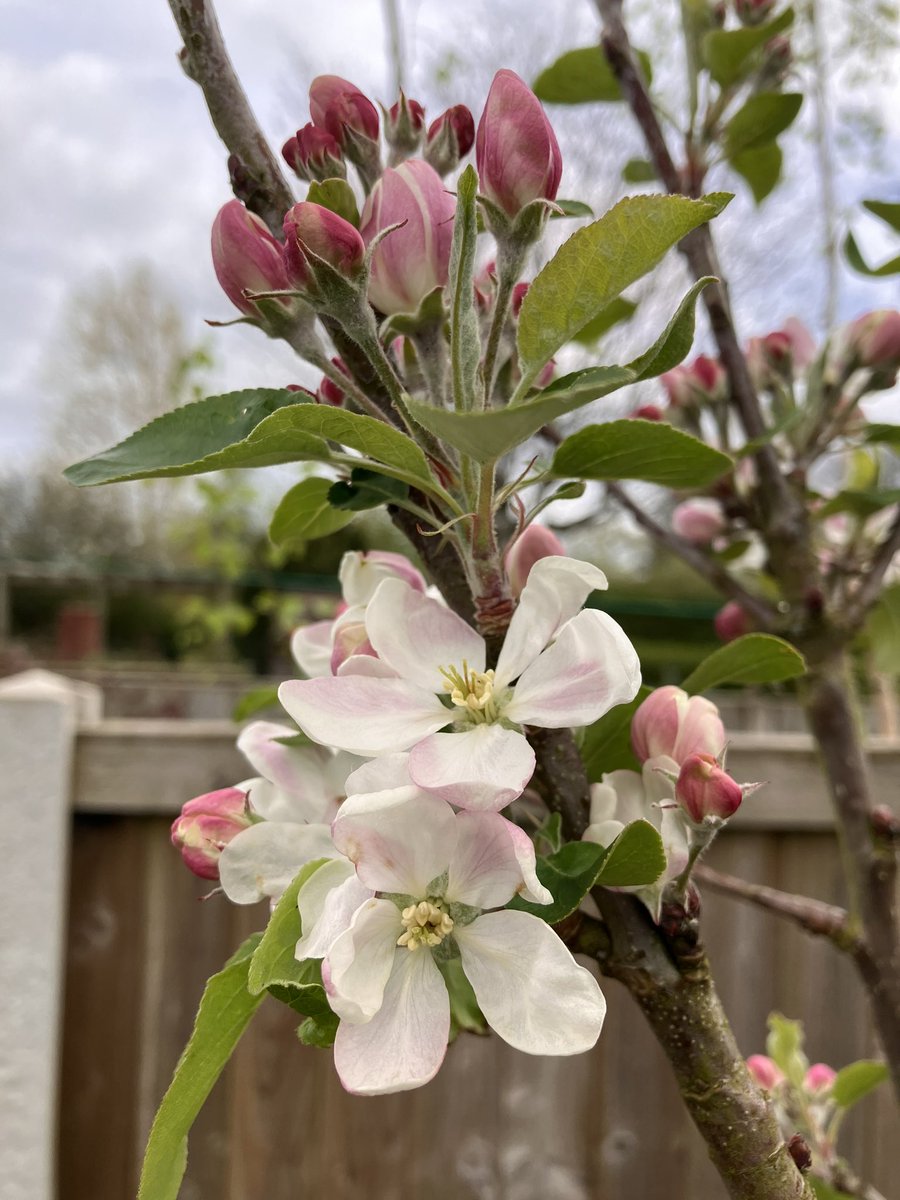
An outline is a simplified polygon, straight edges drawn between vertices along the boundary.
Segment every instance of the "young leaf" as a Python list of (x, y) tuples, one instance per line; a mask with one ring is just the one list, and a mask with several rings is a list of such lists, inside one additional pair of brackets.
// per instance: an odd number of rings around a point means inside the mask
[(874, 1060), (860, 1060), (843, 1067), (837, 1074), (831, 1086), (831, 1097), (835, 1103), (844, 1108), (848, 1108), (852, 1106), (890, 1077), (886, 1063)]
[(330, 535), (342, 528), (354, 518), (354, 512), (334, 508), (327, 497), (334, 481), (319, 477), (311, 477), (302, 481), (289, 490), (278, 504), (269, 527), (269, 536), (277, 546), (288, 542), (313, 540)]
[(247, 691), (236, 703), (232, 711), (232, 721), (240, 723), (260, 712), (270, 709), (276, 709), (280, 707), (276, 686), (265, 686)]
[(878, 672), (888, 676), (900, 676), (900, 585), (895, 585), (884, 589), (877, 604), (868, 617), (865, 629), (868, 636), (873, 666)]
[(863, 257), (852, 233), (848, 231), (843, 246), (844, 254), (850, 266), (859, 273), (872, 277), (885, 277), (900, 273), (900, 255), (888, 260), (876, 267), (870, 266)]
[(554, 202), (556, 209), (550, 212), (551, 219), (593, 217), (594, 213), (590, 206), (582, 201), (558, 198)]
[(597, 425), (590, 425), (570, 436), (558, 447), (551, 465), (551, 473), (558, 477), (604, 480), (634, 479), (674, 487), (704, 487), (728, 471), (734, 465), (728, 456), (666, 423), (626, 418)]
[(900, 202), (889, 202), (873, 199), (863, 200), (863, 207), (888, 225), (894, 231), (900, 234)]
[(638, 158), (633, 158), (628, 160), (622, 170), (623, 181), (630, 183), (636, 183), (655, 182), (657, 176), (655, 168), (649, 160)]
[(596, 884), (607, 887), (648, 886), (656, 882), (665, 870), (667, 863), (665, 852), (660, 834), (649, 821), (641, 819), (628, 824), (611, 845), (596, 877)]
[(637, 695), (630, 703), (617, 705), (596, 722), (585, 729), (581, 746), (581, 756), (590, 781), (599, 782), (603, 774), (620, 769), (638, 770), (638, 763), (631, 746), (631, 725), (634, 713), (652, 689), (643, 685)]
[(701, 662), (681, 685), (689, 694), (698, 694), (725, 684), (752, 684), (778, 682), (805, 674), (806, 666), (804, 658), (795, 648), (782, 639), (771, 635), (754, 633), (739, 638), (719, 648)]
[(339, 1018), (330, 1010), (318, 1016), (311, 1016), (302, 1022), (297, 1031), (298, 1038), (302, 1044), (327, 1049), (333, 1046), (339, 1024)]
[(769, 1030), (766, 1047), (769, 1056), (789, 1080), (797, 1087), (801, 1087), (809, 1063), (803, 1051), (804, 1035), (802, 1023), (787, 1018), (776, 1012), (772, 1012), (768, 1019)]
[(606, 333), (616, 325), (629, 321), (636, 311), (638, 304), (623, 297), (618, 297), (603, 309), (574, 336), (573, 341), (583, 345), (593, 345)]
[(839, 493), (819, 508), (817, 515), (823, 517), (842, 512), (849, 512), (859, 517), (866, 518), (871, 516), (885, 508), (900, 502), (900, 489), (870, 488), (848, 489)]
[(507, 907), (527, 912), (539, 917), (550, 924), (556, 924), (576, 909), (583, 898), (594, 884), (601, 866), (610, 851), (592, 842), (569, 842), (551, 856), (537, 858), (537, 875), (553, 896), (553, 903), (549, 905), (535, 904), (516, 896)]
[(406, 499), (409, 492), (409, 485), (390, 476), (364, 468), (352, 468), (349, 482), (342, 480), (333, 484), (328, 492), (328, 502), (334, 508), (352, 512), (363, 511)]
[(789, 7), (772, 21), (759, 25), (731, 30), (714, 30), (707, 33), (702, 40), (702, 58), (714, 80), (722, 87), (727, 87), (737, 82), (752, 64), (752, 56), (772, 38), (790, 27), (794, 20), (794, 11)]
[(319, 205), (337, 214), (358, 228), (361, 220), (354, 192), (346, 180), (339, 178), (332, 178), (322, 181), (311, 181), (305, 200)]
[[(621, 89), (601, 47), (595, 45), (566, 52), (552, 64), (541, 72), (533, 84), (533, 92), (545, 103), (575, 104), (594, 102), (616, 102), (622, 99)], [(645, 78), (649, 82), (652, 76), (651, 61), (645, 52), (637, 51)]]
[(743, 177), (750, 187), (756, 204), (760, 204), (776, 186), (781, 176), (783, 161), (782, 151), (774, 140), (733, 154), (730, 159), (731, 166)]
[(666, 252), (690, 231), (719, 214), (730, 199), (730, 195), (718, 193), (694, 201), (681, 196), (645, 195), (624, 199), (597, 221), (576, 231), (541, 270), (525, 296), (519, 316), (517, 338), (524, 380), (529, 383), (546, 362), (629, 286), (656, 266)]
[(474, 407), (477, 373), (481, 351), (473, 282), (477, 237), (476, 202), (478, 179), (474, 167), (470, 164), (463, 172), (457, 183), (457, 206), (452, 238), (448, 285), (450, 320), (450, 344), (454, 403), (457, 411), (465, 411)]
[(803, 102), (803, 96), (799, 93), (760, 92), (750, 97), (728, 122), (725, 128), (724, 147), (727, 156), (731, 159), (738, 153), (771, 141), (791, 125), (798, 114)]
[(137, 1200), (177, 1200), (187, 1161), (187, 1138), (194, 1121), (263, 997), (249, 994), (247, 983), (251, 957), (259, 941), (259, 935), (252, 935), (221, 971), (208, 981), (202, 997), (192, 1033), (154, 1119), (144, 1157)]
[(258, 466), (293, 461), (299, 456), (328, 461), (327, 447), (316, 437), (306, 437), (298, 447), (257, 446), (241, 460), (236, 448), (245, 446), (248, 438), (264, 419), (279, 410), (304, 404), (297, 393), (279, 389), (249, 389), (208, 398), (179, 408), (154, 420), (114, 447), (71, 466), (63, 474), (76, 486), (89, 486), (151, 477), (189, 475), (234, 466)]

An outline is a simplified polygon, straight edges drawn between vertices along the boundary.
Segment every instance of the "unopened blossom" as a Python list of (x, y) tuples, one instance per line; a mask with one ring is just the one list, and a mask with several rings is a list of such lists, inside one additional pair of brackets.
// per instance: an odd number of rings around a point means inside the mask
[(302, 180), (322, 180), (330, 178), (345, 178), (346, 170), (339, 141), (324, 128), (308, 123), (283, 145), (282, 154), (288, 164)]
[(274, 238), (260, 218), (250, 212), (237, 200), (231, 200), (222, 207), (215, 219), (212, 230), (211, 244), (213, 263), (217, 279), (228, 297), (239, 310), (249, 316), (259, 316), (259, 308), (245, 293), (285, 290), (289, 285), (282, 257), (281, 244)]
[(470, 151), (475, 139), (475, 127), (473, 115), (466, 106), (459, 104), (448, 109), (429, 125), (424, 151), (424, 158), (442, 177), (455, 169), (463, 157)]
[(717, 613), (713, 620), (714, 627), (716, 634), (722, 642), (727, 643), (745, 635), (752, 630), (751, 620), (745, 609), (736, 601), (728, 601)]
[(276, 900), (306, 862), (337, 855), (330, 834), (330, 825), (344, 796), (346, 777), (359, 763), (348, 755), (333, 754), (319, 746), (287, 744), (297, 737), (295, 728), (263, 720), (249, 724), (241, 733), (236, 745), (260, 775), (239, 785), (256, 820), (231, 839), (219, 858), (219, 876), (224, 893), (235, 903), (248, 904), (266, 897)]
[(609, 847), (629, 823), (642, 819), (651, 823), (660, 834), (666, 858), (666, 868), (655, 884), (620, 889), (634, 893), (647, 908), (655, 921), (659, 921), (663, 895), (666, 887), (683, 873), (689, 863), (689, 833), (683, 816), (675, 804), (672, 777), (678, 770), (678, 765), (665, 755), (646, 760), (640, 773), (624, 769), (604, 774), (600, 783), (592, 785), (589, 825), (582, 839)]
[(485, 639), (447, 607), (396, 579), (383, 580), (365, 611), (365, 627), (378, 660), (356, 658), (336, 676), (286, 682), (278, 694), (288, 713), (313, 740), (368, 757), (410, 749), (410, 774), (416, 785), (464, 808), (500, 809), (521, 794), (534, 771), (535, 757), (523, 727), (565, 728), (589, 725), (612, 707), (633, 698), (640, 685), (640, 666), (633, 646), (615, 620), (599, 610), (580, 610), (590, 592), (606, 586), (605, 575), (592, 565), (563, 557), (546, 557), (535, 563), (508, 629), (496, 666), (488, 670)]
[(712, 498), (698, 497), (683, 502), (676, 507), (672, 514), (672, 527), (675, 533), (689, 541), (699, 545), (708, 545), (724, 531), (726, 523), (720, 503)]
[(663, 374), (660, 379), (666, 391), (670, 404), (674, 407), (690, 407), (724, 399), (726, 395), (726, 374), (719, 361), (705, 355), (700, 355), (689, 365), (680, 365)]
[(555, 533), (546, 526), (533, 522), (518, 536), (505, 556), (505, 565), (511, 591), (516, 598), (521, 594), (533, 565), (541, 559), (552, 556), (565, 556), (565, 548)]
[(219, 860), (224, 847), (242, 831), (248, 828), (251, 822), (245, 789), (238, 787), (229, 787), (198, 796), (185, 803), (180, 814), (171, 827), (171, 841), (180, 851), (185, 865), (196, 875), (205, 879), (217, 880), (219, 876)]
[(634, 419), (641, 419), (653, 421), (661, 421), (665, 419), (665, 411), (657, 405), (653, 404), (647, 404), (640, 407), (628, 415)]
[(896, 370), (900, 365), (900, 310), (877, 310), (860, 316), (850, 325), (848, 333), (849, 344), (859, 366), (880, 370)]
[(736, 13), (742, 24), (751, 26), (764, 22), (774, 8), (777, 0), (734, 0)]
[(399, 100), (388, 110), (385, 119), (385, 140), (393, 149), (399, 158), (407, 157), (416, 152), (423, 138), (425, 127), (425, 114), (423, 106), (417, 101), (409, 98), (401, 91)]
[(642, 763), (663, 756), (672, 760), (679, 766), (692, 754), (703, 753), (720, 756), (726, 746), (726, 734), (716, 706), (704, 697), (688, 695), (684, 690), (673, 685), (667, 685), (654, 690), (639, 706), (632, 720), (631, 735), (632, 745), (637, 757)]
[(377, 110), (370, 100), (353, 84), (335, 75), (323, 75), (315, 78), (311, 84), (309, 94), (310, 112), (314, 125), (324, 129), (343, 147), (354, 134), (375, 142), (379, 135), (379, 119)]
[(750, 1073), (756, 1082), (766, 1091), (772, 1091), (784, 1081), (785, 1077), (782, 1071), (769, 1056), (756, 1054), (749, 1057), (746, 1061)]
[(556, 198), (562, 171), (562, 157), (553, 128), (536, 96), (520, 77), (507, 68), (495, 74), (479, 123), (476, 136), (476, 158), (481, 191), (510, 217), (515, 217), (527, 204), (539, 199), (552, 200)]
[(318, 204), (306, 201), (293, 205), (286, 215), (284, 221), (285, 242), (283, 252), (284, 264), (290, 280), (296, 287), (306, 290), (316, 290), (317, 259), (322, 260), (342, 276), (352, 279), (362, 271), (365, 255), (365, 246), (358, 230), (340, 215)]
[(714, 756), (707, 753), (692, 753), (682, 763), (675, 787), (675, 798), (693, 824), (702, 825), (708, 818), (717, 821), (726, 820), (736, 812), (743, 799), (744, 788), (723, 770)]
[(810, 1066), (807, 1070), (804, 1077), (803, 1086), (807, 1092), (820, 1095), (830, 1090), (837, 1075), (836, 1071), (826, 1063), (817, 1063)]
[[(592, 1048), (600, 1034), (606, 1005), (594, 976), (576, 963), (559, 937), (537, 916), (503, 908), (517, 893), (540, 905), (553, 899), (537, 878), (533, 844), (522, 830), (494, 812), (455, 812), (442, 800), (418, 793), (406, 798), (377, 793), (350, 797), (332, 828), (336, 847), (357, 869), (353, 879), (343, 863), (321, 867), (300, 890), (298, 901), (304, 933), (297, 951), (302, 956), (316, 950), (323, 955), (322, 974), (329, 1003), (341, 1020), (334, 1045), (334, 1063), (345, 1089), (357, 1094), (372, 1095), (413, 1089), (433, 1078), (442, 1063), (450, 1032), (450, 1000), (438, 963), (456, 953), (487, 1023), (511, 1046), (531, 1054), (572, 1055)], [(350, 912), (362, 889), (365, 898)]]
[(311, 623), (294, 631), (291, 641), (291, 652), (300, 669), (309, 677), (334, 674), (335, 644), (339, 635), (343, 638), (342, 649), (338, 651), (339, 665), (349, 656), (345, 652), (349, 636), (348, 625), (364, 623), (365, 607), (371, 599), (381, 581), (386, 578), (399, 578), (418, 591), (425, 592), (426, 584), (422, 575), (405, 556), (396, 553), (383, 551), (349, 551), (342, 557), (338, 574), (342, 595), (341, 610), (336, 619)]
[(426, 295), (447, 283), (455, 206), (455, 201), (434, 169), (421, 159), (410, 159), (383, 173), (370, 192), (362, 214), (360, 232), (367, 246), (381, 232), (395, 225), (400, 225), (381, 240), (373, 252), (367, 295), (375, 308), (386, 314), (415, 313)]
[(790, 378), (805, 371), (815, 357), (816, 347), (810, 332), (799, 319), (792, 317), (787, 319), (783, 327), (760, 337), (751, 338), (746, 349), (747, 366), (756, 387), (761, 388), (768, 386), (778, 378)]
[[(346, 392), (328, 376), (323, 376), (315, 393), (316, 403), (322, 403), (341, 408), (346, 402)], [(343, 360), (338, 357), (332, 357), (332, 364), (342, 373), (350, 378), (350, 374)]]

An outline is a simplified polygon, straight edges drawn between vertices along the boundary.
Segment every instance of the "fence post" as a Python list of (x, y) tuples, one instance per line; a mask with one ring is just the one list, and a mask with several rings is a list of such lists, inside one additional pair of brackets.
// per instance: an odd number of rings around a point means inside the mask
[(3, 1200), (54, 1200), (60, 1035), (64, 977), (72, 762), (77, 726), (101, 719), (102, 695), (98, 688), (36, 669), (0, 681), (0, 1015), (0, 1166)]

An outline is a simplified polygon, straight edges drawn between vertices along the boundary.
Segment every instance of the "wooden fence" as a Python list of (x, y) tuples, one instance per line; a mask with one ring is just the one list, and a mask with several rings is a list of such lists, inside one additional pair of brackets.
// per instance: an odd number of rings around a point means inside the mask
[[(135, 1194), (142, 1149), (153, 1113), (188, 1034), (204, 981), (266, 916), (264, 908), (236, 909), (220, 897), (200, 902), (205, 886), (186, 871), (168, 841), (168, 824), (184, 799), (246, 775), (227, 721), (99, 720), (99, 696), (90, 687), (31, 673), (0, 683), (0, 821), (2, 954), (0, 978), (0, 1195), (7, 1200), (130, 1200)], [(626, 994), (609, 981), (607, 1026), (594, 1053), (567, 1060), (530, 1059), (492, 1038), (461, 1037), (436, 1080), (416, 1092), (374, 1099), (349, 1098), (336, 1081), (329, 1055), (297, 1044), (290, 1010), (266, 1000), (195, 1127), (181, 1200), (419, 1200), (720, 1200), (723, 1193), (679, 1101), (665, 1061)], [(745, 1053), (763, 1049), (766, 1016), (773, 1007), (806, 1021), (810, 1056), (838, 1065), (876, 1051), (863, 997), (851, 967), (832, 949), (745, 905), (710, 895), (704, 913), (705, 933), (724, 999)], [(801, 734), (735, 734), (729, 762), (737, 777), (769, 780), (715, 845), (712, 864), (750, 879), (840, 901), (840, 872), (827, 804), (810, 742)], [(889, 1200), (900, 1200), (900, 1125), (887, 1090), (866, 1100), (848, 1122), (846, 1152)], [(899, 794), (900, 743), (875, 738), (871, 757), (880, 795), (889, 802)]]

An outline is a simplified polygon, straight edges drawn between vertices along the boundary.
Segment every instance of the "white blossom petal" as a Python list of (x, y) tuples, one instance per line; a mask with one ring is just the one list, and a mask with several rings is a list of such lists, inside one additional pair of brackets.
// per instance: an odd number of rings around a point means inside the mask
[(324, 958), (337, 938), (349, 928), (353, 915), (373, 893), (359, 883), (352, 864), (342, 858), (322, 864), (300, 888), (297, 899), (302, 932), (296, 946), (295, 957), (299, 960), (310, 958)]
[(374, 1018), (365, 1024), (340, 1023), (335, 1042), (334, 1059), (336, 1069), (343, 1085), (349, 1092), (360, 1095), (375, 1095), (409, 1090), (425, 1084), (437, 1074), (445, 1055), (450, 1026), (449, 998), (443, 979), (430, 954), (425, 950), (410, 952), (404, 950), (396, 956), (380, 1010)]
[(321, 822), (325, 820), (334, 797), (328, 785), (327, 772), (332, 756), (320, 746), (290, 746), (279, 740), (296, 736), (296, 730), (289, 726), (267, 721), (253, 721), (242, 730), (237, 740), (237, 746), (254, 768), (277, 789), (277, 797), (267, 793), (264, 801), (267, 811), (260, 807), (259, 796), (253, 796), (254, 809), (267, 820)]
[(322, 966), (323, 979), (330, 1006), (340, 1018), (353, 1024), (369, 1021), (379, 1010), (395, 956), (398, 952), (397, 940), (403, 930), (399, 909), (393, 902), (385, 899), (368, 898), (355, 912), (348, 928), (333, 942)]
[(597, 983), (589, 971), (577, 964), (561, 940), (543, 920), (528, 913), (507, 910), (480, 915), (474, 922), (454, 931), (461, 955), (464, 972), (471, 983), (482, 1011), (490, 1027), (513, 1047), (531, 1054), (566, 1055), (585, 1052), (597, 1042), (607, 1006)]
[(483, 638), (464, 621), (443, 604), (409, 587), (398, 579), (386, 579), (379, 586), (366, 611), (366, 626), (371, 644), (380, 658), (402, 677), (433, 693), (442, 692), (444, 681), (440, 673), (441, 668), (455, 666), (460, 669), (465, 659), (471, 669), (480, 672), (485, 668), (485, 644)]
[(597, 610), (584, 610), (564, 626), (555, 642), (524, 671), (515, 687), (513, 698), (505, 707), (504, 714), (510, 721), (549, 728), (578, 727), (590, 724), (614, 706), (631, 700), (637, 693), (641, 683), (640, 664), (634, 648), (622, 629), (610, 616)]
[(290, 680), (279, 687), (279, 699), (288, 713), (314, 741), (365, 757), (404, 750), (448, 723), (448, 711), (436, 696), (401, 679), (382, 679), (353, 674), (305, 681)]
[(264, 821), (250, 826), (235, 836), (223, 849), (218, 862), (221, 886), (229, 899), (238, 904), (252, 904), (265, 897), (278, 899), (305, 863), (321, 858), (335, 858), (337, 854), (327, 825), (282, 823)]
[(351, 606), (364, 606), (370, 601), (380, 583), (387, 578), (401, 578), (410, 586), (420, 591), (425, 591), (425, 581), (421, 574), (405, 556), (388, 551), (348, 551), (342, 558), (338, 573), (344, 601)]
[(480, 725), (461, 732), (432, 734), (413, 747), (409, 760), (409, 773), (414, 783), (458, 807), (478, 811), (499, 811), (521, 795), (534, 772), (535, 762), (534, 752), (522, 733), (496, 725)]
[(518, 893), (537, 903), (552, 903), (552, 895), (536, 878), (534, 844), (523, 830), (497, 813), (484, 812), (462, 812), (456, 816), (457, 843), (449, 864), (449, 880), (445, 896), (446, 900), (484, 909), (502, 906)]
[(331, 675), (332, 633), (333, 621), (319, 621), (300, 627), (293, 632), (290, 642), (291, 653), (297, 664), (308, 678)]
[(356, 865), (358, 877), (364, 885), (380, 892), (397, 893), (425, 899), (429, 885), (447, 869), (457, 836), (454, 813), (448, 804), (434, 797), (416, 793), (410, 797), (388, 791), (364, 796), (354, 796), (346, 801), (332, 827), (332, 834), (336, 848)]
[(409, 754), (405, 752), (382, 755), (369, 760), (358, 766), (346, 779), (346, 795), (350, 796), (384, 791), (411, 786), (408, 767)]
[(607, 589), (607, 579), (603, 572), (591, 564), (562, 556), (547, 556), (537, 561), (532, 567), (509, 626), (499, 658), (496, 671), (498, 685), (504, 685), (516, 679), (558, 633), (562, 626), (578, 612), (592, 591)]

